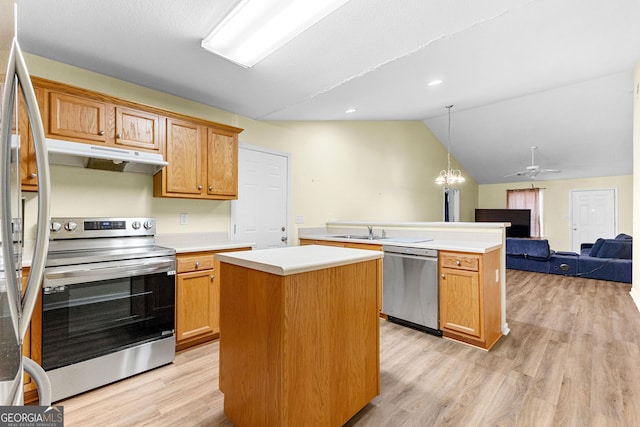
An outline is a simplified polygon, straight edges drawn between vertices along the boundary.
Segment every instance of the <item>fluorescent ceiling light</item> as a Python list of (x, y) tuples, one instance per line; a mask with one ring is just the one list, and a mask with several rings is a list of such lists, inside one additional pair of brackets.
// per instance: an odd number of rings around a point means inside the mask
[(252, 66), (346, 3), (349, 0), (242, 0), (222, 22), (214, 28), (202, 42), (202, 47), (207, 50), (245, 67)]
[(439, 85), (443, 83), (443, 80), (439, 79), (431, 81), (426, 85), (431, 86), (435, 86)]
[(350, 108), (344, 111), (348, 114), (356, 112), (357, 110), (354, 108)]

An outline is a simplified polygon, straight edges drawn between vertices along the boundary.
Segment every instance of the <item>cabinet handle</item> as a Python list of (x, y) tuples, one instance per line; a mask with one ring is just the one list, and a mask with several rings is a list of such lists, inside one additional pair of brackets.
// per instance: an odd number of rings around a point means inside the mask
[(31, 173), (29, 176), (30, 179), (36, 178), (37, 176), (37, 174), (35, 173)]
[(210, 275), (210, 279), (212, 282), (215, 278), (215, 276), (214, 275)]
[(103, 130), (102, 130), (98, 132), (98, 135), (105, 135), (105, 131)]
[(461, 265), (461, 262), (458, 260), (456, 260), (456, 265), (459, 266)]
[(212, 186), (208, 186), (208, 190), (211, 191), (213, 190), (213, 187)]
[(195, 263), (195, 267), (198, 268), (199, 268), (200, 264), (197, 260)]
[(198, 185), (197, 189), (200, 190), (202, 189), (202, 185)]
[(116, 138), (119, 139), (123, 138), (122, 137), (122, 134), (118, 133), (117, 135), (116, 133)]
[(441, 278), (444, 279), (445, 278), (445, 274), (441, 274)]

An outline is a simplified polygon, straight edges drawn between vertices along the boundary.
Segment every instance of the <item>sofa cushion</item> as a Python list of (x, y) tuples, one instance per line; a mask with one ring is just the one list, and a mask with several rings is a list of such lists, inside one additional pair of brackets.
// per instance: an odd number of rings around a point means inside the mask
[(627, 240), (604, 239), (595, 256), (600, 258), (632, 259), (632, 245), (631, 241)]
[(632, 236), (623, 233), (619, 233), (615, 238), (615, 240), (632, 240)]
[(599, 237), (590, 249), (587, 255), (594, 257), (596, 257), (598, 252), (603, 244), (605, 239), (600, 238)]
[(529, 257), (543, 259), (548, 259), (552, 253), (547, 239), (538, 240), (522, 238), (506, 238), (506, 255)]

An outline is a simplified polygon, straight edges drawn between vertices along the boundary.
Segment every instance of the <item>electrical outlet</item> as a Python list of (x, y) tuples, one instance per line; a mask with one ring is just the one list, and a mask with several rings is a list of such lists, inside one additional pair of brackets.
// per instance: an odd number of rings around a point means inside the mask
[(304, 216), (302, 215), (297, 215), (295, 218), (295, 223), (298, 224), (304, 224)]
[(188, 223), (188, 213), (180, 213), (180, 225), (187, 225)]

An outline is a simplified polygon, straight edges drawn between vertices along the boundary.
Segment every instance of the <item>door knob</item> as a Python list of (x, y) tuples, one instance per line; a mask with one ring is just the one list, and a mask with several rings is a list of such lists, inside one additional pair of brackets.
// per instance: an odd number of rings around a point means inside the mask
[(282, 242), (287, 242), (288, 238), (286, 236), (282, 236), (281, 239)]

